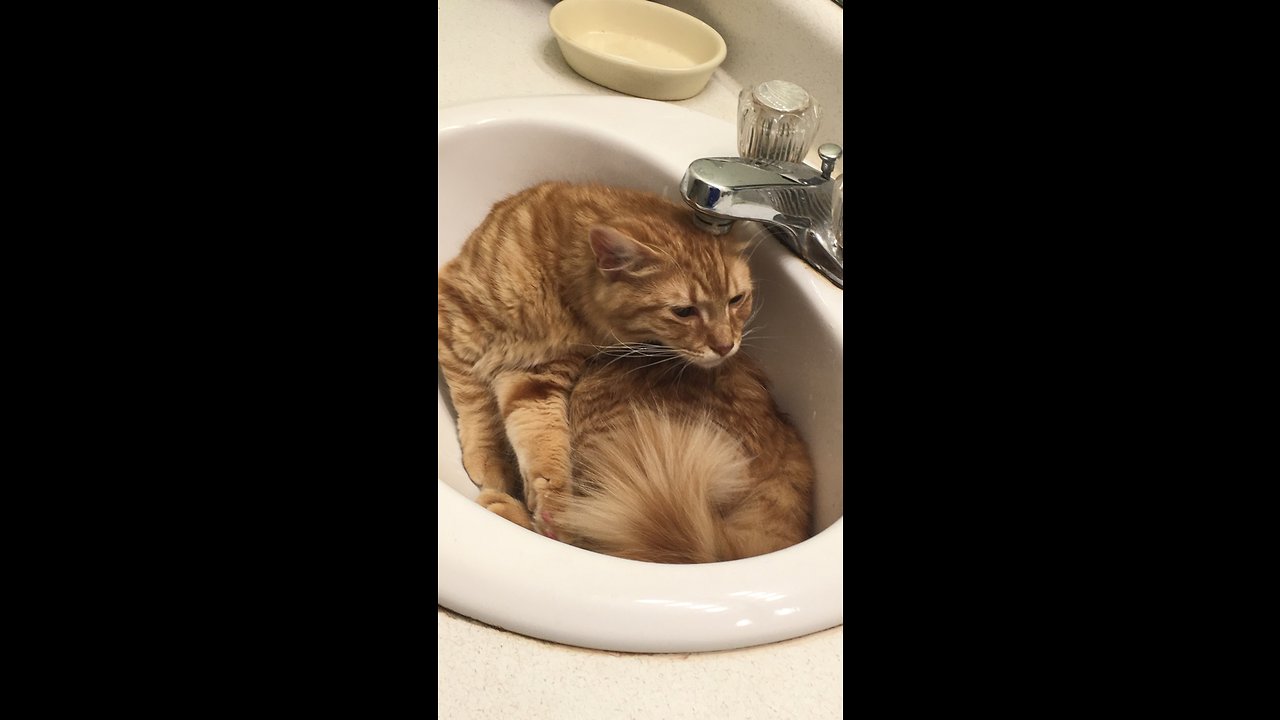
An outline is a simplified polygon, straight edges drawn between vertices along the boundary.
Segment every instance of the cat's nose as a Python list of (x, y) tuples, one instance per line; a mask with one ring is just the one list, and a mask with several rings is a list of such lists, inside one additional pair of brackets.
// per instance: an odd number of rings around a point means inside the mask
[(710, 347), (714, 352), (723, 357), (732, 352), (734, 345), (731, 343), (727, 345), (715, 345), (713, 343)]

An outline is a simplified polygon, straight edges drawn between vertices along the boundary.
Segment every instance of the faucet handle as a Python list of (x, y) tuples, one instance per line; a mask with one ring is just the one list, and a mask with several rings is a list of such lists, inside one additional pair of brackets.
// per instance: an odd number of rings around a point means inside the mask
[(784, 80), (771, 80), (743, 89), (739, 95), (737, 118), (738, 149), (740, 157), (776, 161), (802, 162), (813, 142), (821, 120), (821, 106), (802, 86)]
[(834, 143), (825, 143), (818, 148), (818, 154), (821, 160), (822, 170), (822, 176), (827, 179), (830, 179), (836, 163), (843, 153), (841, 146)]

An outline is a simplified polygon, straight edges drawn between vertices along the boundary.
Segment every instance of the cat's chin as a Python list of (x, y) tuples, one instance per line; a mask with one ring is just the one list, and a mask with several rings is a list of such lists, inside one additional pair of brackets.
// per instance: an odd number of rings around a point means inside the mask
[(710, 358), (700, 357), (692, 358), (688, 361), (694, 365), (703, 369), (713, 369), (720, 366), (736, 353), (732, 353), (728, 356), (724, 357), (717, 356)]

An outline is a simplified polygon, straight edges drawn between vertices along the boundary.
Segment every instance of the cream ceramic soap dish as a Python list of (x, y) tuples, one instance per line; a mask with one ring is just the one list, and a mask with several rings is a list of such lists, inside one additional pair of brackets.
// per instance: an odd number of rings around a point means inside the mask
[(550, 11), (549, 22), (563, 56), (572, 69), (592, 82), (629, 95), (656, 100), (685, 100), (701, 92), (726, 55), (725, 41), (713, 28), (688, 14), (645, 0), (563, 0)]

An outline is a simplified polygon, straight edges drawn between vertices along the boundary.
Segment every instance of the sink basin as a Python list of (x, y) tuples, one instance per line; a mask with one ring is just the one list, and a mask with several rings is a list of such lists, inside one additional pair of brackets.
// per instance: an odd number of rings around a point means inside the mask
[[(815, 536), (796, 546), (755, 558), (697, 565), (669, 565), (623, 560), (556, 542), (507, 522), (472, 502), (479, 492), (463, 470), (454, 417), (443, 378), (438, 374), (438, 602), (451, 610), (489, 624), (542, 639), (583, 647), (630, 652), (685, 652), (730, 649), (784, 640), (841, 625), (843, 614), (843, 292), (771, 238), (762, 241), (751, 261), (761, 308), (753, 325), (765, 339), (744, 347), (768, 372), (776, 399), (809, 444), (816, 470)], [(659, 192), (679, 202), (679, 182), (690, 161), (703, 157), (736, 155), (734, 126), (717, 119), (667, 103), (624, 97), (560, 96), (502, 99), (440, 109), (438, 128), (438, 268), (452, 258), (495, 201), (543, 180), (593, 181)], [(760, 234), (758, 225), (739, 222), (733, 232)]]

